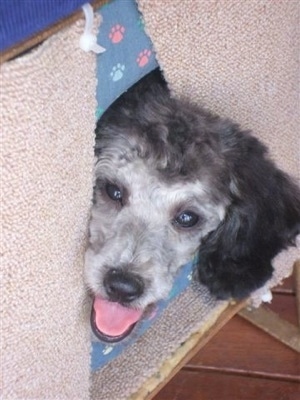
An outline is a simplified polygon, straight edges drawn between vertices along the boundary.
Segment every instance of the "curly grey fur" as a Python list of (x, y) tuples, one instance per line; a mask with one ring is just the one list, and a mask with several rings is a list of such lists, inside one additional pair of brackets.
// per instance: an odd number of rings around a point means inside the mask
[[(238, 125), (214, 115), (185, 100), (172, 98), (158, 71), (154, 71), (117, 100), (98, 122), (95, 152), (97, 159), (95, 170), (96, 181), (90, 228), (90, 244), (86, 254), (86, 281), (93, 293), (111, 299), (105, 284), (109, 271), (120, 272), (119, 278), (123, 285), (127, 275), (138, 277), (139, 295), (127, 302), (120, 294), (120, 302), (129, 306), (144, 309), (148, 305), (168, 295), (178, 269), (200, 251), (200, 261), (196, 275), (218, 298), (244, 297), (263, 284), (272, 274), (271, 260), (281, 250), (292, 243), (299, 230), (300, 218), (300, 196), (297, 186), (267, 158), (265, 146), (248, 132), (243, 132)], [(186, 210), (194, 212), (199, 218), (193, 227), (182, 227), (176, 224), (176, 215)], [(122, 193), (122, 202), (114, 201), (107, 194), (107, 184), (116, 185)]]

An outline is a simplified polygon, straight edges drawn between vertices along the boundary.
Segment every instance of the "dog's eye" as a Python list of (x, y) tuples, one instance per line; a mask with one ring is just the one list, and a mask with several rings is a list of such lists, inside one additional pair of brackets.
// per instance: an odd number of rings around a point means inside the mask
[(107, 194), (113, 201), (117, 201), (121, 202), (122, 200), (122, 192), (120, 188), (116, 185), (115, 184), (107, 183), (106, 186), (106, 190)]
[(183, 212), (176, 216), (174, 220), (176, 224), (180, 226), (180, 227), (187, 228), (194, 227), (192, 226), (196, 225), (199, 220), (199, 216), (193, 212), (191, 211), (183, 211)]

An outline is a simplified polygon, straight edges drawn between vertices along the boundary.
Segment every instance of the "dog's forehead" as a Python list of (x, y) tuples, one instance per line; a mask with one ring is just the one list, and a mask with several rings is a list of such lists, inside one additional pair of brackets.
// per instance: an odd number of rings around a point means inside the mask
[(150, 162), (137, 157), (132, 161), (121, 166), (115, 171), (116, 175), (116, 180), (126, 188), (132, 201), (136, 200), (137, 201), (148, 201), (155, 204), (157, 202), (160, 206), (164, 204), (169, 207), (169, 206), (178, 204), (184, 202), (202, 198), (207, 195), (204, 185), (199, 180), (189, 181), (188, 179), (169, 182), (161, 179), (158, 172)]
[(162, 212), (177, 207), (193, 205), (198, 208), (218, 206), (222, 201), (215, 194), (218, 190), (209, 184), (209, 175), (202, 174), (198, 179), (195, 173), (193, 176), (179, 174), (169, 177), (162, 173), (162, 168), (166, 167), (162, 161), (162, 157), (158, 160), (155, 153), (149, 150), (149, 147), (134, 134), (117, 134), (113, 141), (111, 136), (106, 138), (102, 143), (100, 155), (96, 167), (96, 178), (100, 177), (119, 184), (125, 188), (128, 193), (131, 205), (144, 209), (148, 206)]

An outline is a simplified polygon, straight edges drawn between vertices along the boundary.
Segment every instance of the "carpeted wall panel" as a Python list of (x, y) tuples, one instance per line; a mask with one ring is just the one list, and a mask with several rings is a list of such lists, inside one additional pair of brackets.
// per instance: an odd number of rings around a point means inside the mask
[(4, 228), (1, 242), (2, 268), (1, 308), (2, 340), (1, 367), (4, 372), (3, 399), (89, 399), (89, 354), (90, 350), (89, 327), (84, 318), (83, 258), (92, 193), (93, 150), (96, 100), (95, 55), (83, 52), (79, 47), (79, 39), (84, 27), (82, 21), (52, 37), (35, 50), (3, 65), (1, 69), (1, 167), (2, 175), (1, 208)]

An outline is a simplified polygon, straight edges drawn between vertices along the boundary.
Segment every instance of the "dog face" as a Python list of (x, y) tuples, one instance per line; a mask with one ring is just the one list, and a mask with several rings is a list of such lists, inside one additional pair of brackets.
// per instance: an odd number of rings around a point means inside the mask
[[(94, 203), (90, 228), (90, 245), (86, 256), (88, 285), (95, 293), (105, 298), (135, 307), (144, 309), (148, 305), (167, 296), (171, 288), (174, 276), (180, 266), (192, 259), (198, 248), (202, 238), (217, 227), (225, 214), (226, 201), (222, 198), (217, 200), (212, 195), (208, 178), (203, 182), (196, 179), (191, 181), (187, 179), (178, 181), (174, 180), (169, 182), (161, 178), (153, 159), (149, 154), (145, 157), (137, 138), (133, 138), (128, 135), (123, 139), (112, 135), (107, 138), (108, 142), (102, 150), (96, 166), (96, 182)], [(121, 290), (117, 290), (118, 284)]]
[(199, 251), (199, 264), (195, 274), (196, 279), (207, 286), (214, 296), (224, 299), (229, 297), (242, 298), (248, 296), (251, 291), (261, 286), (271, 277), (273, 269), (271, 262), (278, 252), (294, 242), (300, 226), (300, 194), (296, 185), (268, 159), (265, 146), (249, 133), (241, 131), (238, 125), (211, 114), (185, 100), (172, 98), (162, 78), (155, 72), (145, 78), (117, 100), (104, 114), (97, 125), (95, 153), (96, 157), (94, 199), (90, 227), (90, 241), (86, 256), (85, 276), (87, 284), (95, 298), (92, 316), (92, 324), (98, 336), (107, 340), (118, 340), (126, 335), (148, 307), (168, 295), (178, 269)]

